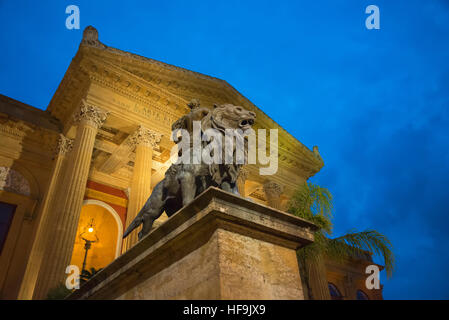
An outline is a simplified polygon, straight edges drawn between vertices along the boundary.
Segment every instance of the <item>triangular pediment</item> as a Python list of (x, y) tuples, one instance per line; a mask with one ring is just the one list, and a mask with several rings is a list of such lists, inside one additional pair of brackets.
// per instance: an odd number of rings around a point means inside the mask
[(82, 92), (85, 81), (98, 83), (138, 101), (143, 105), (150, 105), (160, 113), (164, 115), (162, 121), (170, 123), (190, 110), (185, 105), (192, 99), (199, 99), (202, 106), (212, 107), (214, 103), (230, 103), (241, 106), (256, 113), (257, 119), (255, 129), (262, 128), (268, 129), (275, 128), (279, 129), (279, 159), (283, 167), (294, 169), (300, 168), (310, 176), (318, 172), (324, 163), (317, 153), (313, 152), (286, 131), (226, 81), (165, 63), (106, 46), (93, 36), (87, 41), (85, 33), (82, 43), (48, 109), (57, 118), (63, 123), (69, 119), (71, 111), (75, 106), (71, 105)]
[(204, 106), (209, 107), (216, 103), (231, 103), (240, 105), (252, 111), (256, 112), (258, 121), (257, 122), (256, 128), (280, 128), (282, 137), (281, 146), (288, 151), (298, 151), (298, 143), (300, 149), (310, 156), (312, 161), (315, 162), (314, 156), (311, 150), (304, 146), (276, 123), (262, 111), (234, 88), (230, 84), (223, 80), (198, 73), (151, 59), (132, 54), (113, 48), (92, 47), (91, 52), (99, 59), (138, 77), (144, 81), (150, 86), (169, 96), (173, 95), (182, 101), (188, 102), (192, 99), (199, 99)]

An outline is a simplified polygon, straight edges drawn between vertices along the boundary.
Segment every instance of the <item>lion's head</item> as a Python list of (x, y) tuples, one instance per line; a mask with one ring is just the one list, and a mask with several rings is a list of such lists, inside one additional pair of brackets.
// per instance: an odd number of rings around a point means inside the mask
[(256, 117), (255, 113), (247, 110), (240, 106), (236, 106), (231, 104), (225, 104), (221, 105), (215, 104), (213, 109), (203, 120), (203, 128), (212, 128), (224, 130), (225, 129), (238, 129), (245, 130), (250, 129), (255, 122)]

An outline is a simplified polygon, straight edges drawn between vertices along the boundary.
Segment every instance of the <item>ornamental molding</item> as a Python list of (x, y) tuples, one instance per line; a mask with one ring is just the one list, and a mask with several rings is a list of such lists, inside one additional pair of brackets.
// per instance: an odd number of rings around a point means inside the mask
[(268, 198), (279, 198), (282, 193), (283, 193), (284, 189), (282, 186), (277, 183), (273, 181), (269, 180), (270, 181), (265, 182), (263, 186), (263, 189)]
[(10, 192), (27, 196), (31, 194), (29, 182), (18, 172), (8, 167), (0, 166), (0, 190), (2, 190)]
[(223, 82), (202, 81), (197, 79), (181, 78), (175, 74), (163, 72), (164, 70), (157, 70), (147, 68), (143, 70), (134, 66), (123, 66), (122, 68), (128, 72), (131, 73), (153, 85), (171, 94), (183, 97), (183, 99), (188, 100), (192, 97), (199, 96), (208, 97), (215, 102), (221, 101), (228, 102), (231, 100), (231, 96)]
[(140, 145), (150, 146), (150, 147), (154, 149), (157, 148), (160, 142), (162, 135), (162, 134), (147, 128), (140, 124), (136, 131), (133, 132), (125, 142), (127, 144), (130, 146), (134, 147)]
[[(108, 87), (125, 96), (133, 99), (142, 102), (143, 106), (129, 110), (143, 115), (149, 118), (155, 118), (164, 114), (163, 119), (158, 119), (169, 125), (182, 114), (186, 113), (185, 107), (179, 107), (185, 105), (186, 98), (195, 94), (196, 90), (190, 90), (189, 94), (185, 95), (182, 94), (192, 86), (187, 87), (179, 86), (176, 80), (166, 81), (150, 78), (140, 71), (136, 71), (133, 69), (125, 69), (114, 64), (103, 61), (98, 61), (94, 57), (89, 57), (90, 61), (85, 63), (86, 72), (90, 73), (90, 79), (104, 87)], [(303, 171), (306, 175), (311, 176), (320, 170), (323, 165), (322, 159), (317, 158), (314, 153), (294, 138), (286, 131), (244, 97), (235, 89), (222, 80), (218, 85), (222, 91), (226, 93), (219, 96), (213, 95), (214, 99), (219, 100), (225, 99), (229, 101), (237, 101), (244, 107), (257, 113), (261, 122), (257, 127), (264, 128), (279, 128), (280, 132), (279, 160), (285, 167), (296, 168), (301, 167)], [(175, 95), (166, 89), (160, 89), (166, 84), (175, 87), (178, 93)], [(212, 100), (211, 91), (204, 92), (200, 91), (201, 95), (205, 95)], [(167, 113), (167, 109), (170, 110), (170, 104), (174, 110), (179, 110), (180, 113)], [(158, 110), (155, 115), (146, 105), (150, 105)], [(156, 82), (155, 84), (151, 83), (152, 80)]]
[[(132, 94), (129, 90), (125, 90), (119, 87), (107, 82), (100, 79), (92, 79), (100, 85), (107, 88), (111, 89), (115, 92), (125, 97), (138, 102), (142, 105), (135, 104), (134, 106), (127, 106), (125, 111), (127, 111), (144, 117), (150, 120), (155, 120), (162, 124), (164, 124), (169, 127), (173, 123), (175, 119), (179, 118), (184, 113), (180, 113), (177, 117), (170, 112), (165, 109), (165, 112), (163, 105), (167, 108), (170, 103), (166, 100), (164, 103), (150, 101), (138, 95)], [(118, 104), (121, 105), (123, 108), (123, 104)]]
[(102, 126), (106, 119), (109, 112), (102, 109), (93, 105), (88, 103), (85, 99), (82, 99), (81, 105), (78, 110), (74, 113), (73, 117), (74, 123), (79, 123), (84, 122), (98, 129)]
[(323, 160), (319, 152), (318, 146), (313, 146), (313, 153), (319, 161), (323, 162)]
[(60, 134), (59, 137), (58, 142), (55, 149), (55, 155), (64, 155), (68, 153), (72, 150), (74, 141), (75, 140), (67, 138), (62, 134)]
[(202, 79), (217, 81), (223, 81), (219, 79), (183, 68), (172, 65), (166, 63), (142, 56), (135, 54), (111, 47), (107, 46), (100, 41), (97, 29), (92, 26), (85, 27), (83, 34), (83, 38), (80, 44), (80, 46), (92, 47), (110, 55), (129, 58), (135, 62), (139, 63), (145, 67), (149, 65), (165, 70), (174, 71), (180, 76), (185, 75), (194, 76), (195, 78)]
[(98, 36), (98, 31), (93, 26), (89, 26), (84, 29), (83, 33), (83, 37), (81, 42), (80, 45), (85, 45), (94, 47), (102, 49), (106, 49), (108, 47), (99, 41)]
[(156, 121), (163, 126), (169, 125), (182, 115), (188, 112), (185, 107), (185, 103), (191, 98), (199, 95), (207, 97), (206, 101), (214, 99), (218, 100), (226, 99), (222, 102), (232, 102), (257, 113), (259, 128), (279, 128), (279, 157), (280, 165), (296, 172), (299, 169), (306, 179), (318, 172), (323, 167), (324, 162), (305, 146), (276, 123), (239, 92), (224, 80), (212, 77), (106, 46), (99, 41), (98, 32), (94, 27), (89, 27), (84, 30), (83, 39), (80, 44), (80, 48), (63, 80), (64, 86), (59, 88), (57, 93), (59, 98), (52, 104), (52, 108), (58, 108), (59, 119), (67, 119), (73, 109), (73, 101), (80, 101), (80, 89), (92, 83), (98, 84), (98, 86), (112, 90), (124, 97), (139, 102), (140, 106), (134, 104), (125, 110), (139, 116), (143, 116), (151, 121)]
[(239, 173), (238, 177), (237, 179), (241, 182), (245, 182), (247, 179), (249, 175), (249, 170), (244, 167), (241, 167)]
[(123, 95), (134, 99), (140, 101), (145, 105), (150, 105), (155, 106), (161, 113), (168, 114), (175, 119), (189, 111), (186, 105), (187, 101), (179, 96), (152, 84), (141, 78), (113, 64), (98, 60), (92, 57), (88, 57), (80, 67), (89, 74), (90, 80), (95, 82), (104, 87), (110, 88)]
[(14, 120), (9, 118), (5, 118), (0, 120), (0, 131), (5, 134), (7, 134), (14, 137), (21, 138), (22, 138), (31, 133), (35, 132), (36, 128), (34, 125), (26, 123), (20, 120)]
[(82, 97), (86, 96), (87, 91), (90, 85), (89, 74), (84, 71), (80, 66), (82, 59), (78, 53), (69, 66), (58, 88), (54, 94), (47, 109), (51, 115), (60, 120), (60, 122), (64, 125), (72, 121), (73, 110), (77, 109), (78, 104)]
[(55, 145), (58, 138), (58, 133), (51, 130), (28, 123), (21, 120), (10, 118), (0, 119), (0, 135), (8, 136), (16, 140), (20, 141), (21, 144), (26, 145), (37, 145), (42, 150), (49, 151), (53, 151), (53, 146)]

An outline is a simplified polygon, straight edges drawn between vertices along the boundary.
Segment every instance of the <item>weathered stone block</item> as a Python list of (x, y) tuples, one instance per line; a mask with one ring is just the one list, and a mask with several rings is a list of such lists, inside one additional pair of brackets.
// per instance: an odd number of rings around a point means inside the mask
[(313, 232), (317, 227), (307, 221), (272, 208), (255, 203), (215, 188), (210, 188), (149, 234), (133, 247), (106, 267), (93, 278), (72, 294), (68, 299), (303, 299), (303, 294), (295, 249), (313, 242)]

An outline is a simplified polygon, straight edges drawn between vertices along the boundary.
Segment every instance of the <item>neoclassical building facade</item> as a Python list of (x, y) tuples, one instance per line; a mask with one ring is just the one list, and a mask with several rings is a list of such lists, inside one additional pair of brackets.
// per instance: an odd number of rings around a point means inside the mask
[[(254, 201), (282, 210), (297, 186), (318, 172), (324, 165), (317, 148), (309, 149), (283, 129), (251, 102), (225, 81), (106, 46), (99, 41), (97, 29), (87, 26), (78, 50), (45, 112), (0, 94), (0, 208), (2, 213), (0, 246), (0, 299), (44, 299), (50, 289), (65, 281), (67, 266), (72, 264), (87, 269), (104, 267), (137, 242), (137, 231), (122, 241), (123, 232), (146, 201), (152, 189), (163, 177), (170, 164), (170, 153), (173, 143), (170, 139), (172, 123), (190, 111), (187, 105), (190, 100), (198, 98), (202, 106), (210, 107), (215, 103), (230, 103), (241, 106), (257, 114), (256, 128), (279, 128), (279, 168), (274, 176), (260, 176), (257, 165), (245, 165), (238, 184), (241, 195)], [(344, 268), (328, 263), (328, 277), (346, 298), (355, 298), (356, 291), (365, 276), (360, 267)], [(381, 291), (364, 293), (371, 299), (381, 298)], [(167, 218), (164, 214), (155, 225), (161, 224)]]

